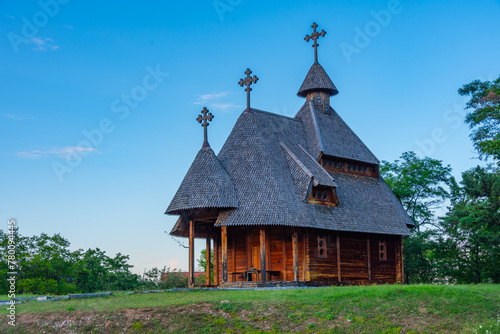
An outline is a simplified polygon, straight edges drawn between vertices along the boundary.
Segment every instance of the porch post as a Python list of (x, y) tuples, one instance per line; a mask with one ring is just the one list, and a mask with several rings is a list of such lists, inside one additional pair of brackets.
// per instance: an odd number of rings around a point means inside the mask
[(220, 268), (219, 261), (219, 236), (216, 234), (214, 237), (214, 281), (214, 285), (218, 286), (220, 284), (219, 279)]
[(263, 282), (267, 281), (266, 262), (266, 232), (264, 227), (261, 227), (260, 232), (260, 259), (261, 277), (261, 281)]
[(206, 273), (207, 277), (206, 281), (208, 286), (212, 285), (211, 284), (211, 270), (212, 272), (211, 263), (211, 241), (210, 237), (207, 237), (206, 242)]
[(299, 267), (298, 246), (298, 235), (297, 230), (293, 229), (292, 239), (293, 259), (293, 271), (294, 281), (298, 282), (299, 280)]
[(228, 268), (227, 247), (227, 226), (222, 226), (221, 229), (221, 237), (222, 257), (222, 283), (226, 283), (228, 280)]
[(188, 282), (189, 288), (194, 288), (194, 222), (191, 218), (191, 220), (189, 220), (189, 268), (188, 277), (189, 275)]

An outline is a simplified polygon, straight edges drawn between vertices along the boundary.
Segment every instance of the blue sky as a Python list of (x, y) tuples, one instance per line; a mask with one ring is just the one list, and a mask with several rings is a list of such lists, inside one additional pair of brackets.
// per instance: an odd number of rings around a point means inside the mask
[(203, 141), (203, 131), (195, 119), (205, 105), (216, 116), (209, 128), (209, 140), (213, 149), (218, 153), (246, 103), (245, 91), (236, 84), (249, 66), (260, 79), (252, 93), (252, 106), (292, 117), (305, 101), (295, 95), (313, 61), (313, 48), (302, 39), (312, 31), (311, 24), (316, 21), (328, 34), (319, 40), (319, 60), (340, 91), (331, 104), (379, 159), (393, 161), (403, 152), (411, 150), (442, 160), (453, 167), (455, 176), (479, 163), (468, 138), (469, 130), (463, 122), (465, 100), (456, 93), (458, 88), (474, 79), (493, 80), (500, 74), (500, 44), (497, 37), (500, 26), (500, 1), (299, 1), (270, 1), (254, 0), (105, 2), (69, 0), (0, 1), (0, 188), (0, 228), (6, 230), (8, 218), (17, 217), (21, 234), (60, 233), (70, 241), (73, 249), (99, 247), (111, 255), (120, 252), (129, 255), (137, 273), (153, 266), (187, 267), (187, 252), (163, 231), (170, 230), (176, 218), (163, 214)]

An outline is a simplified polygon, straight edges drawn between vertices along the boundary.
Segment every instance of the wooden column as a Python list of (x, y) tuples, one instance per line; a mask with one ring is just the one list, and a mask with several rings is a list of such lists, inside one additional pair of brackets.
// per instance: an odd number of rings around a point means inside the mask
[(226, 283), (228, 280), (228, 267), (227, 246), (227, 227), (222, 225), (221, 230), (221, 238), (222, 258), (222, 283)]
[(299, 280), (299, 267), (298, 246), (298, 234), (296, 230), (294, 228), (292, 236), (292, 241), (293, 261), (293, 271), (294, 281), (298, 282)]
[(341, 269), (340, 252), (340, 239), (339, 232), (337, 232), (336, 234), (336, 238), (337, 256), (337, 260), (338, 278), (338, 282), (341, 282)]
[(367, 239), (367, 257), (368, 275), (368, 279), (370, 283), (372, 281), (371, 272), (371, 259), (370, 242), (370, 237), (368, 234)]
[(308, 241), (307, 240), (307, 233), (308, 232), (304, 231), (303, 236), (303, 259), (302, 264), (303, 268), (303, 281), (306, 281), (306, 252), (307, 246), (306, 246)]
[(267, 281), (267, 275), (266, 268), (267, 270), (266, 263), (266, 233), (265, 228), (262, 227), (260, 230), (260, 261), (261, 281), (263, 282)]
[(211, 273), (212, 269), (211, 262), (211, 240), (209, 236), (206, 240), (206, 272), (207, 278), (206, 283), (207, 281), (207, 286), (210, 286), (212, 282), (211, 279)]
[(405, 282), (404, 264), (404, 250), (403, 241), (403, 237), (402, 235), (400, 239), (401, 251), (401, 283), (404, 284)]
[(403, 252), (402, 235), (400, 238), (395, 240), (396, 250), (396, 282), (400, 283), (404, 283), (404, 278), (403, 257)]
[(189, 259), (188, 278), (188, 282), (189, 288), (193, 288), (195, 280), (194, 279), (194, 226), (194, 221), (191, 219), (189, 222)]
[(218, 286), (220, 284), (219, 279), (220, 268), (219, 261), (219, 236), (215, 234), (214, 241), (214, 285)]
[(287, 281), (287, 266), (286, 247), (286, 227), (284, 227), (283, 230), (283, 261), (284, 279), (282, 280)]

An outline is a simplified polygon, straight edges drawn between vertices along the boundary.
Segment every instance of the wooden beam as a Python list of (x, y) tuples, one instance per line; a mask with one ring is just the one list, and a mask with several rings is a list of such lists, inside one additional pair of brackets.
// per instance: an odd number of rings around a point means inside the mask
[(209, 236), (206, 240), (206, 273), (207, 277), (206, 282), (207, 282), (207, 286), (210, 286), (212, 282), (211, 279), (212, 266), (211, 265), (211, 240)]
[(188, 282), (189, 288), (193, 288), (194, 286), (194, 220), (190, 219), (192, 220), (189, 220), (189, 271), (188, 276), (189, 274)]
[(299, 280), (299, 268), (298, 249), (298, 234), (296, 230), (295, 229), (293, 230), (292, 239), (293, 261), (293, 271), (294, 281), (298, 282)]
[(283, 261), (284, 281), (287, 281), (287, 265), (286, 246), (286, 227), (283, 227)]
[(372, 281), (371, 272), (371, 259), (370, 242), (370, 237), (368, 234), (367, 239), (367, 257), (368, 275), (368, 279), (370, 283)]
[(227, 248), (227, 226), (222, 226), (221, 229), (221, 238), (222, 258), (222, 283), (226, 283), (228, 280), (228, 269)]
[(404, 277), (403, 256), (403, 249), (402, 236), (399, 237), (401, 238), (395, 239), (396, 251), (396, 282), (400, 283), (404, 283)]
[(267, 281), (266, 262), (266, 231), (264, 227), (260, 227), (260, 261), (261, 281), (263, 282)]
[(403, 241), (403, 237), (402, 235), (400, 239), (401, 251), (401, 283), (405, 283), (404, 265), (404, 250)]
[(337, 256), (337, 260), (338, 278), (338, 282), (341, 282), (341, 269), (340, 252), (340, 239), (339, 232), (337, 232), (336, 234), (336, 238)]
[(307, 233), (304, 229), (303, 236), (303, 257), (302, 266), (303, 266), (302, 270), (303, 274), (303, 281), (306, 281), (306, 251), (307, 237)]
[[(237, 271), (236, 268), (236, 247), (235, 243), (236, 235), (233, 234), (231, 246), (232, 247), (231, 251), (232, 257), (232, 271), (233, 273)], [(236, 275), (232, 275), (232, 281), (234, 281), (236, 277), (234, 276)]]
[(220, 252), (219, 251), (219, 236), (215, 234), (214, 239), (214, 285), (218, 286), (220, 284), (219, 279), (220, 267), (219, 260), (219, 256)]

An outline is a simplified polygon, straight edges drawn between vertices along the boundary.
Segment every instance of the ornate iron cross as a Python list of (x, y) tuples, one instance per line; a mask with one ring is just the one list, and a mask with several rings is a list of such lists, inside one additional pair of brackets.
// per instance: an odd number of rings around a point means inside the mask
[(319, 45), (317, 42), (317, 41), (320, 36), (323, 37), (327, 34), (326, 33), (324, 30), (320, 30), (322, 31), (318, 33), (316, 29), (319, 26), (315, 23), (312, 24), (313, 32), (311, 35), (306, 35), (306, 37), (304, 38), (308, 43), (311, 38), (314, 42), (315, 43), (311, 46), (314, 48), (315, 52), (315, 63), (318, 63), (318, 59), (317, 48)]
[(244, 73), (247, 75), (245, 79), (240, 79), (239, 83), (238, 83), (242, 88), (245, 84), (247, 87), (245, 90), (247, 93), (247, 108), (250, 108), (250, 91), (252, 91), (252, 88), (249, 86), (253, 83), (254, 84), (256, 84), (259, 79), (258, 77), (254, 75), (252, 78), (250, 75), (252, 72), (248, 67), (247, 69)]
[(210, 113), (208, 109), (205, 106), (201, 112), (204, 115), (199, 115), (196, 120), (200, 123), (204, 129), (204, 142), (203, 147), (209, 146), (208, 145), (207, 132), (207, 128), (214, 117), (212, 113)]

